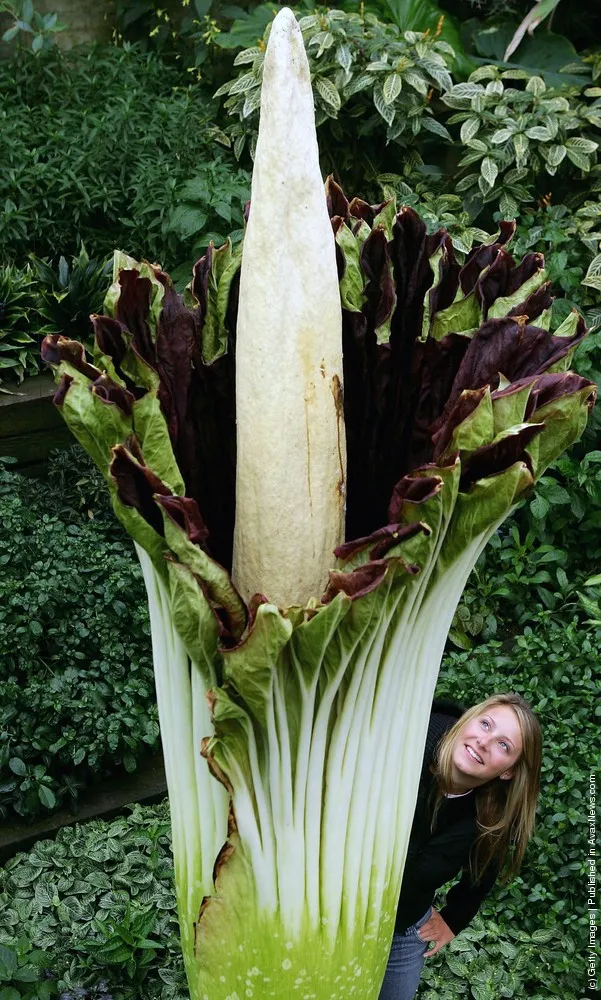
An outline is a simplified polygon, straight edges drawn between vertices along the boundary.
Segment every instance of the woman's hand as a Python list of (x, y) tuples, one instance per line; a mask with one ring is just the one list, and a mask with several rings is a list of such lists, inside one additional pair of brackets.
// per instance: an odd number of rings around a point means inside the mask
[(430, 957), (434, 955), (443, 947), (455, 938), (455, 935), (447, 924), (437, 911), (433, 909), (431, 917), (420, 927), (417, 933), (421, 940), (425, 942), (434, 942), (434, 947), (426, 951), (425, 957)]

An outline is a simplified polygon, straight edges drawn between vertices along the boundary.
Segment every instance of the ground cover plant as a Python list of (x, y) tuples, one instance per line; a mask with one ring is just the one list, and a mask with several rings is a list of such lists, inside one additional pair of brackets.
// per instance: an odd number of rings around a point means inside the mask
[[(496, 244), (475, 249), (461, 269), (444, 230), (430, 238), (412, 210), (350, 201), (331, 179), (323, 193), (314, 133), (313, 104), (302, 37), (293, 15), (285, 10), (270, 35), (250, 213), (237, 288), (238, 258), (229, 244), (199, 261), (184, 305), (164, 271), (118, 253), (105, 316), (95, 317), (97, 367), (86, 359), (81, 345), (57, 336), (44, 340), (44, 357), (62, 376), (56, 404), (106, 476), (115, 511), (135, 539), (149, 594), (161, 728), (172, 811), (177, 894), (183, 952), (192, 996), (231, 996), (255, 948), (258, 995), (269, 996), (274, 975), (289, 972), (317, 995), (357, 991), (356, 967), (364, 972), (361, 991), (374, 996), (381, 980), (411, 818), (410, 755), (423, 743), (440, 654), (464, 583), (483, 546), (535, 479), (583, 431), (595, 386), (565, 369), (585, 329), (574, 313), (556, 335), (548, 333), (551, 299), (540, 255), (517, 264), (505, 249), (514, 227), (503, 223)], [(236, 392), (237, 459), (232, 581), (222, 566), (232, 566), (232, 443), (232, 389), (228, 342), (238, 302)], [(252, 423), (256, 412), (290, 444), (286, 459)], [(392, 794), (381, 778), (385, 757), (399, 761), (409, 754)], [(291, 351), (283, 359), (267, 338), (281, 327), (284, 308)], [(283, 261), (290, 285), (281, 301), (274, 296)], [(380, 367), (386, 366), (390, 395), (378, 396)], [(344, 418), (339, 396), (344, 331)], [(228, 400), (221, 426), (212, 400)], [(303, 224), (290, 228), (298, 198)], [(346, 496), (346, 543), (341, 523), (342, 495)], [(211, 429), (192, 415), (212, 413)], [(335, 541), (338, 567), (327, 574)], [(293, 417), (296, 392), (305, 418)], [(318, 260), (312, 284), (303, 270)], [(433, 608), (441, 629), (431, 630)], [(283, 390), (287, 409), (276, 409)]]
[[(77, 499), (54, 491), (61, 470), (52, 471), (50, 487), (10, 472), (10, 468), (0, 463), (0, 814), (5, 821), (45, 815), (59, 804), (76, 807), (79, 791), (105, 775), (134, 770), (139, 761), (158, 749), (158, 724), (149, 649), (149, 627), (142, 580), (128, 543), (92, 499), (88, 482), (84, 507), (78, 510)], [(71, 464), (73, 488), (90, 470)]]

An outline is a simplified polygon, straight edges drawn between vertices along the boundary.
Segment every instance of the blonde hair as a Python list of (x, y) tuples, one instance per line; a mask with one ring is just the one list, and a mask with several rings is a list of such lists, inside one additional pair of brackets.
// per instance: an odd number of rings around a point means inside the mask
[(500, 705), (509, 705), (517, 717), (522, 737), (522, 751), (517, 761), (510, 768), (513, 772), (512, 778), (505, 780), (496, 778), (476, 790), (476, 815), (479, 834), (470, 853), (470, 868), (474, 877), (479, 878), (490, 863), (495, 860), (501, 870), (505, 866), (504, 881), (518, 873), (528, 841), (534, 830), (536, 805), (539, 791), (542, 750), (542, 736), (540, 724), (527, 702), (517, 693), (494, 694), (464, 713), (441, 740), (431, 769), (435, 775), (437, 791), (432, 822), (432, 827), (444, 793), (452, 787), (452, 758), (454, 742), (461, 728), (479, 716)]

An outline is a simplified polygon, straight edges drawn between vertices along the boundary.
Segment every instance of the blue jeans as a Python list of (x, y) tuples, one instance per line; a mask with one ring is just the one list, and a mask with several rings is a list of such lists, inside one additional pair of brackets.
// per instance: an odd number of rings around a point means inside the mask
[(422, 941), (417, 934), (418, 930), (430, 917), (432, 913), (432, 906), (414, 925), (408, 927), (404, 934), (394, 934), (388, 963), (381, 991), (378, 1000), (412, 1000), (417, 989), (423, 966), (425, 953), (428, 947), (428, 942)]

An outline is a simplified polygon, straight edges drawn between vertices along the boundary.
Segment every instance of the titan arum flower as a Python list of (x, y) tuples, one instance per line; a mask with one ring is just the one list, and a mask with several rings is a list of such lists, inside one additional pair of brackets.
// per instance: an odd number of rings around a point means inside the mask
[(461, 267), (445, 230), (430, 235), (411, 208), (349, 200), (330, 178), (324, 191), (319, 169), (308, 67), (296, 18), (284, 8), (274, 21), (267, 52), (250, 212), (243, 252), (211, 246), (196, 266), (183, 302), (160, 267), (118, 253), (103, 316), (92, 316), (96, 347), (92, 364), (79, 344), (58, 336), (46, 337), (42, 353), (61, 378), (55, 401), (74, 434), (104, 472), (116, 513), (135, 541), (148, 591), (160, 722), (171, 808), (178, 907), (184, 956), (192, 1000), (377, 999), (385, 965), (406, 852), (431, 702), (447, 632), (467, 578), (487, 540), (552, 461), (581, 434), (594, 399), (594, 385), (566, 369), (586, 330), (575, 313), (553, 335), (549, 331), (551, 297), (541, 255), (530, 254), (517, 264), (506, 249), (515, 226), (504, 222), (495, 243), (475, 248)]

